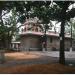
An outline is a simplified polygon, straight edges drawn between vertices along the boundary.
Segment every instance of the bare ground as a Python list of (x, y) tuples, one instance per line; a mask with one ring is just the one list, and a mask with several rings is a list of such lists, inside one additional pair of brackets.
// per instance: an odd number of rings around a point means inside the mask
[(42, 57), (42, 56), (38, 54), (38, 55), (32, 53), (34, 52), (16, 52), (14, 53), (5, 53), (6, 60), (10, 61), (11, 60), (24, 60), (28, 59), (26, 60), (32, 59), (36, 59)]
[(3, 74), (74, 74), (75, 72), (75, 68), (67, 66), (66, 66), (59, 64), (38, 64), (34, 65), (20, 65), (9, 67), (0, 67), (0, 73)]
[[(67, 66), (56, 63), (52, 63), (54, 62), (50, 63), (52, 61), (53, 61), (54, 58), (50, 57), (46, 57), (39, 54), (35, 54), (32, 52), (17, 52), (13, 53), (5, 53), (6, 61), (8, 62), (13, 61), (15, 61), (18, 62), (16, 61), (20, 62), (22, 60), (23, 61), (29, 61), (27, 63), (30, 61), (28, 60), (33, 60), (29, 63), (33, 62), (33, 64), (28, 65), (30, 64), (26, 64), (25, 63), (25, 62), (24, 63), (23, 65), (22, 63), (18, 65), (16, 63), (15, 65), (10, 63), (10, 66), (4, 66), (8, 64), (6, 63), (2, 64), (0, 67), (0, 74), (74, 74), (75, 72), (75, 67)], [(35, 65), (34, 62), (38, 62), (38, 61), (43, 63), (39, 64), (36, 63)], [(49, 64), (48, 63), (44, 64), (43, 62), (49, 62)], [(56, 57), (55, 59), (57, 60)]]

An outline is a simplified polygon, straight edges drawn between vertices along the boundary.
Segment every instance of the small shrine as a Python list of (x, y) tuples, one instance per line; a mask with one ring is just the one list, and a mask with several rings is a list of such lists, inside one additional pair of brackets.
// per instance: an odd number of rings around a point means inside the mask
[[(26, 50), (33, 51), (42, 51), (43, 49), (43, 38), (42, 37), (44, 36), (43, 25), (38, 22), (37, 18), (28, 18), (30, 19), (26, 19), (25, 23), (23, 25), (23, 29), (22, 27), (21, 31), (19, 35), (21, 36), (21, 42), (20, 40), (21, 44), (21, 48), (20, 46), (21, 50), (23, 50), (28, 51)], [(47, 37), (47, 49), (48, 51), (53, 50), (59, 50), (60, 39), (59, 38), (59, 33), (52, 32), (48, 32), (46, 33)], [(71, 38), (70, 40), (70, 35), (65, 35), (65, 50), (69, 50), (70, 46), (70, 42)]]

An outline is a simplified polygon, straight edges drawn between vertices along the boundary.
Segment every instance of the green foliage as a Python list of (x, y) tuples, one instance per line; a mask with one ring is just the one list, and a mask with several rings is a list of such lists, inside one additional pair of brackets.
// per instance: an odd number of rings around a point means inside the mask
[(75, 20), (73, 18), (69, 21), (70, 31), (71, 33), (71, 24), (72, 26), (72, 38), (75, 39)]
[[(10, 11), (12, 11), (12, 16), (6, 17), (2, 19), (0, 27), (0, 39), (2, 46), (2, 47), (9, 48), (10, 48), (10, 44), (13, 36), (15, 35), (16, 31), (16, 26), (17, 22), (15, 9), (14, 8)], [(2, 45), (2, 43), (3, 43), (3, 44)], [(4, 44), (5, 44), (5, 45), (4, 46)]]

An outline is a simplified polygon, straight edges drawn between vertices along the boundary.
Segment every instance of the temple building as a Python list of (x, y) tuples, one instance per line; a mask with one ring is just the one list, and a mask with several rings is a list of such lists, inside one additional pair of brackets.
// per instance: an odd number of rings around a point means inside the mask
[[(21, 40), (20, 43), (21, 41), (20, 46), (21, 50), (25, 50), (25, 51), (29, 50), (30, 51), (42, 51), (43, 49), (43, 43), (44, 43), (43, 39), (44, 33), (45, 35), (43, 28), (42, 29), (42, 25), (39, 24), (35, 19), (36, 18), (33, 19), (29, 18), (31, 19), (26, 19), (26, 20), (22, 29), (21, 28), (21, 32), (19, 34), (20, 38), (21, 36)], [(59, 33), (57, 32), (52, 31), (48, 31), (46, 32), (47, 40), (47, 51), (51, 51), (52, 50), (56, 51), (59, 50), (59, 45), (60, 47), (59, 43), (60, 45)], [(69, 50), (70, 46), (70, 41), (71, 39), (69, 34), (65, 34), (65, 50)]]

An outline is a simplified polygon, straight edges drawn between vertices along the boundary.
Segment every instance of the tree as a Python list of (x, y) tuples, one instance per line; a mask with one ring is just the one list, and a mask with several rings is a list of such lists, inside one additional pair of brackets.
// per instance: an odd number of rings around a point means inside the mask
[[(72, 31), (72, 38), (75, 39), (75, 20), (72, 18), (69, 22), (70, 30), (70, 34), (71, 32)], [(73, 30), (71, 30), (71, 29), (72, 29)]]
[[(43, 9), (41, 9), (42, 3), (41, 6), (37, 3), (40, 6), (40, 8), (37, 7), (34, 9), (35, 10), (35, 15), (39, 17), (39, 19), (43, 19), (44, 22), (47, 21), (48, 22), (49, 20), (55, 20), (59, 22), (61, 22), (61, 31), (60, 31), (60, 57), (59, 57), (59, 61), (61, 64), (65, 64), (65, 56), (64, 56), (65, 47), (64, 47), (64, 38), (65, 36), (64, 36), (64, 31), (65, 31), (65, 23), (66, 23), (66, 21), (69, 21), (70, 19), (71, 18), (75, 16), (74, 12), (75, 13), (75, 9), (74, 8), (70, 10), (68, 9), (69, 6), (74, 3), (73, 1), (54, 1), (54, 3), (53, 6), (51, 8), (47, 6), (45, 6), (46, 4), (43, 4), (44, 7), (45, 9), (43, 10)], [(41, 3), (41, 2), (38, 2)], [(44, 10), (46, 10), (44, 11)], [(50, 17), (48, 18), (48, 17)], [(46, 18), (44, 19), (44, 18)], [(46, 2), (45, 2), (46, 3)], [(36, 14), (37, 14), (37, 15)], [(46, 17), (47, 17), (47, 18)], [(47, 23), (46, 24), (47, 24)]]
[[(4, 15), (7, 14), (8, 12), (10, 12), (11, 9), (13, 9), (13, 7), (16, 7), (16, 2), (13, 2), (14, 1), (10, 2), (10, 1), (2, 1), (0, 2), (0, 46), (1, 46), (1, 50), (3, 49), (6, 48), (6, 44), (8, 46), (9, 49), (9, 45), (11, 40), (11, 36), (9, 35), (11, 32), (10, 33), (11, 29), (13, 30), (13, 28), (14, 26), (10, 28), (10, 27), (8, 27), (6, 25), (4, 25), (3, 20), (2, 18)], [(3, 51), (0, 51), (0, 55), (1, 57), (0, 57), (0, 63), (4, 63), (5, 60), (5, 58), (4, 58), (4, 52)], [(7, 11), (4, 14), (3, 11)], [(14, 33), (12, 32), (12, 33)], [(14, 15), (13, 15), (14, 16)]]
[(71, 42), (70, 47), (70, 51), (74, 50), (73, 49), (73, 42), (75, 39), (75, 23), (73, 18), (69, 20), (71, 21), (68, 22), (68, 25), (70, 29), (69, 30), (71, 35), (71, 39), (70, 44)]
[[(17, 14), (19, 16), (20, 14), (20, 17), (22, 13), (24, 9), (23, 10), (23, 5), (21, 5), (25, 2), (18, 2), (14, 1), (16, 2), (12, 1), (11, 2), (9, 1), (1, 1), (0, 4), (1, 5), (0, 8), (0, 39), (2, 47), (2, 48), (9, 48), (10, 46), (9, 45), (11, 41), (12, 37), (13, 36), (15, 31), (16, 31), (16, 26), (17, 22), (16, 24), (16, 18), (15, 18)], [(11, 9), (13, 11), (12, 16), (14, 17), (6, 18), (5, 19), (6, 23), (4, 24), (2, 17), (9, 13), (10, 11)], [(16, 9), (14, 13), (13, 8), (17, 8)], [(12, 26), (10, 25), (13, 24)], [(21, 12), (20, 13), (20, 11), (21, 11)], [(13, 19), (14, 19), (14, 20), (13, 21)], [(17, 29), (18, 31), (18, 28)], [(11, 34), (11, 35), (10, 36), (10, 34)], [(7, 47), (7, 46), (8, 46), (9, 47)]]
[(44, 36), (43, 37), (44, 41), (42, 42), (45, 42), (44, 49), (45, 47), (45, 51), (47, 51), (47, 37), (46, 33), (49, 28), (49, 25), (48, 25), (50, 22), (50, 16), (48, 16), (52, 13), (50, 13), (51, 11), (50, 10), (50, 6), (49, 6), (51, 2), (52, 1), (45, 1), (47, 2), (43, 1), (34, 1), (32, 5), (32, 7), (34, 11), (35, 12), (31, 13), (31, 17), (37, 16), (39, 19), (39, 20), (43, 21), (41, 23), (43, 24), (44, 30)]
[[(57, 20), (61, 21), (61, 26), (60, 39), (60, 54), (59, 61), (61, 64), (65, 64), (65, 60), (64, 51), (65, 50), (64, 45), (64, 33), (65, 29), (64, 31), (65, 27), (64, 29), (65, 23), (67, 20), (70, 20), (70, 18), (75, 16), (74, 13), (75, 12), (74, 9), (71, 9), (71, 10), (67, 12), (68, 8), (71, 3), (74, 3), (70, 1), (65, 2), (67, 1), (63, 1), (61, 2), (60, 0), (59, 2), (55, 2), (59, 7), (60, 8), (60, 12), (58, 13), (57, 13), (53, 14), (56, 16), (56, 14), (57, 14), (57, 17), (54, 17), (58, 19)], [(58, 15), (59, 15), (60, 16), (58, 16)]]
[(6, 47), (9, 51), (10, 47), (10, 46), (13, 36), (16, 34), (17, 30), (17, 15), (15, 11), (17, 9), (13, 8), (11, 11), (11, 16), (3, 18), (4, 24), (5, 27), (6, 25), (6, 29), (7, 29), (5, 33), (7, 34), (6, 37), (7, 35), (6, 41), (7, 39), (6, 43)]

